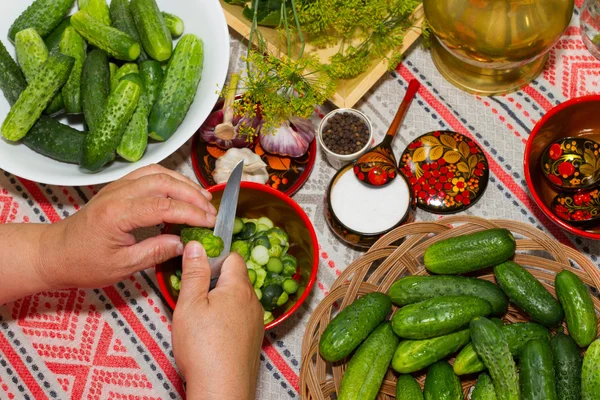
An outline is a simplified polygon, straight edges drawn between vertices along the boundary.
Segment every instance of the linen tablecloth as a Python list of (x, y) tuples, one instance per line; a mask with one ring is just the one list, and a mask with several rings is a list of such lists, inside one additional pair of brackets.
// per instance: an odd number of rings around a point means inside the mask
[[(38, 294), (0, 307), (0, 399), (176, 399), (185, 397), (180, 376), (174, 362), (171, 345), (171, 312), (160, 295), (154, 271), (147, 270), (114, 286), (93, 290), (70, 290)], [(553, 224), (536, 206), (527, 190), (523, 170), (523, 154), (526, 141), (535, 123), (552, 107), (570, 98), (599, 92), (600, 62), (590, 55), (580, 38), (579, 13), (576, 9), (571, 25), (551, 53), (546, 69), (537, 79), (524, 89), (509, 95), (487, 98), (466, 94), (444, 81), (433, 65), (429, 53), (417, 44), (396, 71), (385, 76), (356, 107), (370, 117), (379, 140), (384, 135), (403, 96), (409, 79), (417, 78), (422, 86), (405, 120), (395, 144), (398, 155), (414, 137), (429, 131), (445, 129), (463, 133), (475, 139), (487, 154), (491, 170), (489, 186), (482, 199), (465, 213), (486, 218), (503, 218), (529, 223), (585, 254), (598, 266), (600, 244), (567, 235)], [(302, 335), (309, 316), (342, 270), (361, 254), (340, 243), (328, 229), (324, 218), (323, 194), (334, 171), (320, 154), (310, 179), (294, 197), (310, 217), (317, 232), (320, 245), (320, 260), (318, 281), (302, 308), (282, 326), (264, 335), (257, 399), (298, 398), (299, 374)], [(76, 213), (101, 187), (57, 187), (34, 183), (0, 170), (0, 223), (53, 223)], [(165, 166), (194, 178), (190, 159), (190, 142), (162, 163)], [(240, 57), (246, 52), (238, 36), (232, 35), (230, 72), (244, 68)], [(416, 220), (436, 220), (437, 216), (419, 211)], [(315, 122), (328, 110), (325, 106), (315, 117)], [(159, 229), (149, 229), (142, 234), (156, 234)]]

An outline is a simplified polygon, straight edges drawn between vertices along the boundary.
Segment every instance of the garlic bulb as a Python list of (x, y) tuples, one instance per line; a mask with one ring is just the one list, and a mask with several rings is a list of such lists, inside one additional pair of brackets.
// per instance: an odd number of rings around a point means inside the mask
[(213, 178), (217, 184), (226, 182), (231, 174), (234, 168), (240, 160), (244, 159), (244, 164), (242, 176), (242, 180), (266, 184), (269, 178), (266, 165), (259, 156), (247, 148), (230, 148), (225, 154), (217, 159), (215, 168), (213, 174)]

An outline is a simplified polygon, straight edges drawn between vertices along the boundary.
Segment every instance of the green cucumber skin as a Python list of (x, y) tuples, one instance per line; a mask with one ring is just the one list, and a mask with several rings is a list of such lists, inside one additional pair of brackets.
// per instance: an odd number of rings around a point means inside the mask
[(163, 81), (163, 72), (160, 62), (153, 60), (144, 61), (140, 66), (140, 71), (145, 87), (149, 110), (150, 111), (155, 103)]
[(140, 56), (140, 44), (131, 36), (114, 28), (105, 25), (91, 17), (86, 11), (79, 11), (71, 17), (71, 23), (78, 33), (86, 39), (88, 43), (106, 52), (110, 55), (117, 59), (125, 61), (134, 61)]
[[(111, 0), (109, 9), (110, 13), (110, 17), (112, 20), (112, 26), (123, 32), (128, 34), (138, 42), (141, 43), (140, 37), (131, 14), (129, 0)], [(144, 62), (149, 58), (142, 46), (140, 49), (140, 55), (138, 59), (139, 62)]]
[(109, 26), (113, 25), (110, 17), (108, 3), (107, 5), (106, 0), (78, 0), (78, 5), (80, 10), (85, 10), (91, 16), (97, 20), (105, 25)]
[(20, 95), (27, 88), (27, 82), (21, 70), (8, 52), (4, 45), (0, 40), (0, 89), (11, 106), (17, 101)]
[(490, 377), (487, 373), (481, 373), (478, 378), (474, 389), (471, 395), (470, 400), (497, 400), (495, 389), (492, 381)]
[(170, 33), (172, 38), (176, 38), (182, 35), (184, 31), (184, 23), (182, 19), (175, 15), (165, 12), (161, 12), (166, 25)]
[(7, 139), (13, 141), (17, 141), (23, 138), (39, 118), (44, 110), (50, 103), (56, 94), (65, 83), (70, 73), (74, 63), (73, 58), (60, 54), (58, 54), (49, 58), (40, 71), (19, 97), (12, 107), (2, 125), (2, 135)]
[(141, 88), (138, 105), (133, 115), (126, 128), (120, 143), (116, 150), (118, 155), (130, 162), (137, 162), (143, 155), (146, 149), (148, 142), (148, 101), (145, 87), (139, 74), (134, 73), (126, 76), (122, 79), (129, 79), (135, 77), (135, 81)]
[(509, 259), (515, 254), (516, 242), (511, 232), (505, 229), (490, 229), (470, 234), (446, 239), (433, 244), (424, 252), (424, 262), (426, 269), (435, 274), (458, 274), (470, 272), (497, 265)]
[(424, 388), (424, 400), (463, 400), (464, 398), (460, 381), (458, 377), (453, 373), (452, 368), (447, 361), (439, 361), (431, 366), (427, 373)]
[(122, 80), (114, 93), (109, 96), (105, 108), (96, 128), (87, 135), (84, 144), (80, 166), (92, 172), (100, 170), (103, 166), (114, 158), (115, 152), (122, 138), (123, 133), (137, 106), (140, 94), (140, 86), (128, 80)]
[(93, 49), (87, 56), (84, 63), (82, 75), (82, 88), (81, 92), (82, 100), (82, 107), (88, 129), (93, 131), (102, 115), (107, 100), (110, 93), (110, 79), (109, 62), (107, 54), (99, 49)]
[(527, 313), (531, 317), (533, 321), (538, 322), (547, 327), (551, 327), (556, 326), (562, 322), (564, 318), (564, 313), (560, 304), (531, 273), (524, 268), (517, 264), (509, 261), (499, 265), (494, 268), (494, 273), (497, 281), (502, 290), (506, 293), (510, 301)]
[(474, 317), (490, 315), (491, 307), (487, 301), (471, 296), (444, 296), (430, 299), (403, 307), (396, 312), (392, 318), (392, 324), (394, 331), (399, 337), (407, 339), (426, 339), (451, 333), (468, 325)]
[(53, 54), (60, 51), (59, 47), (62, 36), (64, 32), (67, 27), (71, 26), (70, 17), (71, 16), (67, 16), (44, 40), (47, 48), (50, 54)]
[(394, 354), (392, 361), (392, 368), (399, 373), (408, 374), (422, 369), (455, 353), (468, 343), (470, 339), (470, 334), (469, 329), (434, 338), (422, 340), (408, 340), (400, 342)]
[(377, 396), (384, 378), (388, 370), (389, 364), (399, 340), (392, 331), (390, 323), (386, 322), (377, 327), (360, 346), (348, 364), (340, 385), (338, 400), (374, 400)]
[(564, 310), (568, 330), (570, 335), (578, 345), (580, 347), (587, 347), (593, 342), (597, 335), (597, 326), (598, 322), (593, 302), (586, 286), (576, 274), (566, 270), (564, 270), (556, 275), (555, 282), (556, 294)]
[(476, 278), (471, 278), (456, 276), (440, 276), (408, 276), (400, 279), (393, 284), (388, 293), (392, 300), (397, 305), (402, 306), (422, 301), (433, 297), (457, 295), (466, 295), (478, 297), (487, 301), (491, 304), (493, 315), (504, 315), (508, 307), (508, 299), (499, 287), (491, 282)]
[(470, 324), (471, 340), (478, 355), (486, 366), (493, 381), (498, 400), (520, 400), (520, 395), (519, 380), (516, 365), (512, 355), (506, 338), (501, 329), (488, 319), (483, 317), (472, 319)]
[(13, 43), (18, 32), (28, 28), (33, 28), (39, 33), (41, 37), (45, 37), (52, 32), (52, 30), (60, 24), (65, 16), (72, 7), (74, 0), (36, 0), (16, 19), (10, 28), (8, 36)]
[(399, 375), (396, 385), (396, 399), (401, 400), (424, 400), (422, 389), (416, 379), (410, 375)]
[(173, 50), (173, 43), (171, 35), (158, 6), (155, 0), (131, 0), (130, 5), (130, 9), (142, 43), (144, 48), (149, 56), (158, 61), (166, 61), (171, 57)]
[(572, 338), (559, 331), (551, 340), (550, 343), (552, 350), (556, 384), (556, 391), (557, 399), (562, 400), (577, 400), (581, 399), (581, 385), (582, 359), (578, 346)]
[(543, 339), (535, 339), (530, 341), (523, 349), (520, 356), (520, 381), (521, 395), (523, 400), (556, 400), (555, 375), (551, 348), (549, 342)]
[(582, 378), (582, 400), (597, 400), (600, 392), (600, 368), (598, 367), (600, 364), (600, 339), (597, 339), (589, 346), (583, 360), (582, 373), (581, 380)]
[(74, 114), (78, 114), (82, 112), (81, 88), (81, 82), (83, 66), (86, 56), (86, 44), (84, 40), (73, 27), (68, 27), (64, 32), (60, 45), (60, 53), (73, 57), (75, 61), (69, 78), (62, 89), (62, 97), (67, 113)]
[(334, 317), (327, 326), (321, 337), (319, 344), (320, 355), (327, 361), (334, 362), (341, 360), (350, 354), (376, 327), (382, 323), (390, 312), (392, 307), (391, 301), (387, 295), (377, 292), (364, 295), (360, 297)]
[[(541, 339), (550, 340), (550, 332), (542, 326), (535, 323), (524, 322), (526, 323), (519, 323), (509, 324), (499, 327), (506, 338), (511, 353), (513, 357), (518, 358), (520, 352), (523, 347), (529, 340), (536, 339)], [(486, 367), (478, 356), (471, 343), (469, 344), (458, 354), (453, 365), (454, 371), (457, 375), (465, 375), (484, 371)]]
[(170, 138), (183, 121), (195, 97), (202, 73), (203, 63), (203, 42), (192, 34), (186, 34), (179, 41), (169, 62), (167, 70), (158, 96), (151, 112), (149, 120), (149, 128), (150, 136), (156, 140), (164, 141)]

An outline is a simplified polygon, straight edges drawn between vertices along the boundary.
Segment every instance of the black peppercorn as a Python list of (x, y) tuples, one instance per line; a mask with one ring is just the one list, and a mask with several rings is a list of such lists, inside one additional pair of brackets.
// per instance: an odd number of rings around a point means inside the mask
[(323, 142), (328, 149), (334, 153), (341, 155), (347, 155), (355, 153), (361, 150), (363, 146), (367, 143), (369, 136), (369, 130), (367, 125), (362, 119), (355, 115), (347, 112), (338, 113), (329, 118), (323, 130), (322, 135)]

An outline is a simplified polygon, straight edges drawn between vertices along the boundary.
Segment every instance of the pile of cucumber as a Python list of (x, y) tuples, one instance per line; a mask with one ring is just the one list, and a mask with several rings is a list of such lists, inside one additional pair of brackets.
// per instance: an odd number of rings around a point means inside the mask
[[(320, 355), (325, 360), (336, 364), (348, 362), (339, 389), (338, 400), (371, 400), (376, 398), (389, 367), (399, 374), (396, 389), (396, 398), (404, 400), (433, 399), (456, 400), (464, 399), (460, 376), (477, 376), (477, 383), (470, 396), (471, 400), (600, 400), (600, 341), (597, 337), (598, 320), (588, 288), (576, 274), (565, 270), (555, 276), (555, 285), (558, 301), (527, 269), (509, 260), (514, 256), (516, 245), (513, 235), (506, 229), (493, 229), (439, 241), (424, 252), (424, 265), (433, 276), (405, 276), (394, 283), (387, 294), (375, 292), (360, 297), (334, 317), (323, 332), (319, 344)], [(507, 313), (509, 302), (529, 315), (530, 322), (504, 324), (501, 318)], [(482, 279), (457, 275), (480, 270), (493, 266), (497, 285)], [(411, 374), (427, 370), (424, 391)], [(388, 321), (393, 303), (399, 307)], [(564, 333), (561, 325), (564, 319), (570, 335)], [(446, 360), (455, 357), (452, 365)], [(584, 358), (580, 353), (587, 348)]]
[[(12, 107), (0, 128), (2, 136), (9, 141), (20, 141), (36, 152), (62, 162), (78, 164), (87, 171), (96, 172), (118, 157), (130, 162), (136, 162), (144, 155), (149, 139), (165, 141), (173, 135), (185, 117), (193, 101), (202, 75), (203, 59), (203, 41), (191, 33), (184, 35), (173, 49), (173, 39), (183, 35), (184, 23), (179, 17), (161, 11), (154, 0), (112, 0), (109, 6), (105, 0), (78, 0), (79, 11), (67, 16), (75, 0), (35, 0), (17, 19), (10, 28), (8, 38), (15, 44), (18, 66), (0, 41), (0, 88)], [(51, 118), (64, 113), (84, 115), (86, 131), (82, 133)]]

